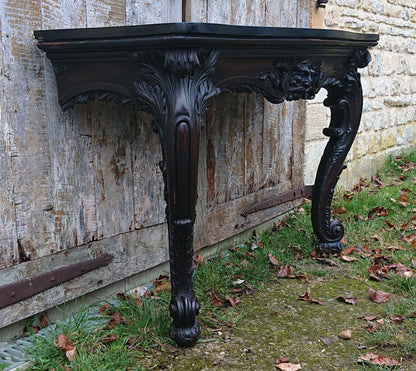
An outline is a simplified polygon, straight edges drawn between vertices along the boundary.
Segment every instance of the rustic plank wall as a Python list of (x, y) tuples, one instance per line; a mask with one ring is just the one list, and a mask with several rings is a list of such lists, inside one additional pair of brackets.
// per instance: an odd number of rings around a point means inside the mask
[[(197, 246), (206, 246), (245, 230), (293, 207), (293, 203), (289, 203), (256, 213), (244, 218), (240, 214), (245, 207), (303, 184), (303, 150), (305, 102), (286, 102), (280, 105), (270, 104), (257, 94), (236, 94), (228, 93), (214, 99), (207, 117), (207, 131), (203, 133), (201, 146), (206, 157), (206, 166), (200, 167), (200, 171), (205, 182), (199, 193), (203, 198), (200, 215), (196, 227)], [(203, 1), (187, 1), (185, 9), (186, 21), (205, 22), (247, 25), (295, 27), (309, 27), (310, 1), (270, 0), (236, 0), (232, 1), (212, 0)]]
[[(168, 259), (162, 181), (158, 165), (161, 155), (157, 136), (151, 131), (151, 117), (116, 103), (93, 102), (63, 113), (57, 102), (57, 93), (51, 64), (35, 44), (32, 30), (43, 29), (128, 25), (165, 22), (195, 21), (252, 25), (309, 26), (309, 4), (305, 1), (273, 0), (200, 0), (183, 2), (179, 0), (1, 0), (0, 5), (0, 64), (1, 76), (0, 136), (0, 285), (9, 283), (66, 265), (93, 258), (104, 252), (114, 253), (115, 257), (111, 264), (15, 305), (0, 310), (0, 327), (157, 265)], [(244, 218), (239, 215), (244, 207), (302, 184), (304, 103), (288, 103), (275, 107), (254, 94), (226, 94), (214, 100), (207, 117), (207, 129), (202, 133), (201, 146), (198, 216), (196, 228), (196, 248), (211, 245), (292, 208), (292, 203), (273, 208)]]

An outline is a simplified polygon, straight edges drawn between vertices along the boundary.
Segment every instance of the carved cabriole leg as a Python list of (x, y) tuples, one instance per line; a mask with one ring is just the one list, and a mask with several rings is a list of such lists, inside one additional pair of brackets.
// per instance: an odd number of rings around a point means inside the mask
[[(193, 287), (193, 236), (195, 217), (195, 207), (196, 201), (198, 158), (200, 127), (200, 123), (186, 120), (182, 121), (173, 119), (167, 128), (167, 135), (161, 141), (164, 160), (161, 165), (165, 180), (166, 192), (168, 226), (169, 230), (169, 246), (171, 281), (172, 286), (170, 312), (173, 318), (173, 326), (170, 337), (181, 346), (193, 346), (199, 337), (199, 328), (196, 320), (199, 310), (199, 304), (196, 299)], [(190, 113), (190, 117), (194, 116)]]
[(210, 80), (218, 54), (215, 50), (203, 50), (193, 49), (189, 50), (174, 49), (154, 51), (149, 53), (137, 53), (141, 79), (135, 83), (136, 94), (146, 109), (155, 115), (156, 119), (152, 125), (154, 131), (159, 134), (162, 150), (163, 160), (160, 164), (164, 179), (165, 187), (166, 214), (168, 223), (171, 282), (171, 297), (170, 312), (173, 318), (171, 337), (180, 346), (188, 347), (194, 345), (198, 339), (200, 331), (196, 320), (199, 310), (193, 287), (193, 239), (197, 193), (198, 164), (200, 131), (204, 125), (203, 120), (208, 100), (220, 92)]
[(370, 54), (365, 50), (357, 50), (350, 59), (344, 78), (331, 77), (325, 81), (324, 86), (328, 91), (328, 97), (323, 104), (331, 108), (331, 119), (329, 127), (324, 130), (324, 134), (330, 137), (319, 165), (315, 181), (312, 199), (312, 207), (311, 216), (313, 229), (318, 238), (317, 249), (328, 253), (336, 253), (342, 250), (342, 238), (345, 231), (340, 221), (330, 221), (331, 205), (335, 186), (344, 167), (344, 161), (353, 142), (359, 127), (362, 111), (362, 105), (363, 99), (360, 78), (357, 68), (365, 67), (370, 62)]

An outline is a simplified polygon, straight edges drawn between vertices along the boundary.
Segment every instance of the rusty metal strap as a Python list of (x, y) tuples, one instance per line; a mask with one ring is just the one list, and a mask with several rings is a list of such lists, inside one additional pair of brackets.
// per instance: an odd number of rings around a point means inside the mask
[(99, 267), (108, 265), (113, 260), (113, 255), (105, 253), (98, 258), (63, 267), (49, 272), (43, 273), (37, 276), (17, 282), (2, 286), (0, 286), (0, 308), (2, 308), (16, 303), (33, 296), (48, 289), (75, 278)]
[(252, 205), (246, 208), (242, 211), (241, 215), (245, 217), (256, 212), (276, 206), (286, 202), (292, 201), (296, 199), (304, 197), (309, 199), (312, 195), (313, 185), (306, 185), (301, 187), (288, 191), (260, 202)]

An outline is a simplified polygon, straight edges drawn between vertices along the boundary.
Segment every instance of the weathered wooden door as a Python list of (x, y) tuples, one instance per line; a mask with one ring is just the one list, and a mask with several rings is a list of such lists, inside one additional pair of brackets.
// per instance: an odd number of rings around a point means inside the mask
[[(161, 159), (158, 138), (151, 130), (152, 117), (117, 103), (93, 102), (63, 113), (57, 102), (57, 94), (52, 66), (35, 44), (32, 30), (41, 29), (114, 26), (135, 24), (188, 21), (254, 25), (308, 27), (310, 2), (282, 0), (134, 0), (1, 0), (0, 5), (0, 36), (3, 44), (0, 50), (1, 87), (0, 124), (0, 286), (27, 278), (52, 269), (90, 259), (104, 252), (114, 253), (114, 260), (109, 266), (89, 273), (18, 304), (0, 309), (0, 327), (115, 282), (120, 282), (119, 289), (131, 287), (127, 278), (168, 260), (162, 179), (158, 164)], [(239, 94), (227, 93), (214, 100), (207, 115), (207, 127), (202, 136), (201, 148), (198, 215), (196, 230), (196, 248), (212, 245), (291, 208), (292, 202), (244, 217), (239, 214), (245, 207), (274, 195), (302, 185), (304, 102), (271, 105), (255, 94)]]

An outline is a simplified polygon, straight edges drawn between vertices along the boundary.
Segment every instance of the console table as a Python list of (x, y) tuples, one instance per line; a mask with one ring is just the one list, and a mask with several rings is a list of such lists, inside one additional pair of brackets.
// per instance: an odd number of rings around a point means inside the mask
[(335, 185), (343, 168), (343, 162), (353, 142), (359, 126), (362, 110), (362, 91), (358, 69), (367, 66), (371, 59), (367, 48), (377, 45), (378, 35), (353, 33), (333, 30), (236, 26), (195, 23), (172, 23), (121, 27), (35, 31), (38, 47), (46, 52), (54, 67), (58, 86), (60, 104), (64, 110), (73, 107), (77, 103), (86, 103), (96, 97), (102, 100), (116, 100), (154, 115), (153, 129), (160, 137), (163, 159), (160, 163), (165, 185), (166, 214), (168, 223), (171, 278), (172, 288), (170, 310), (173, 320), (172, 338), (181, 346), (193, 346), (197, 340), (200, 332), (196, 317), (200, 308), (193, 291), (193, 234), (197, 193), (197, 176), (200, 133), (204, 126), (204, 116), (209, 99), (225, 91), (259, 93), (272, 103), (279, 103), (285, 100), (313, 99), (316, 93), (323, 87), (329, 92), (324, 104), (331, 109), (330, 127), (324, 129), (324, 133), (329, 139), (320, 163), (312, 193), (312, 225), (318, 239), (317, 248), (332, 253), (342, 250), (343, 227), (340, 222), (330, 220), (331, 204)]

